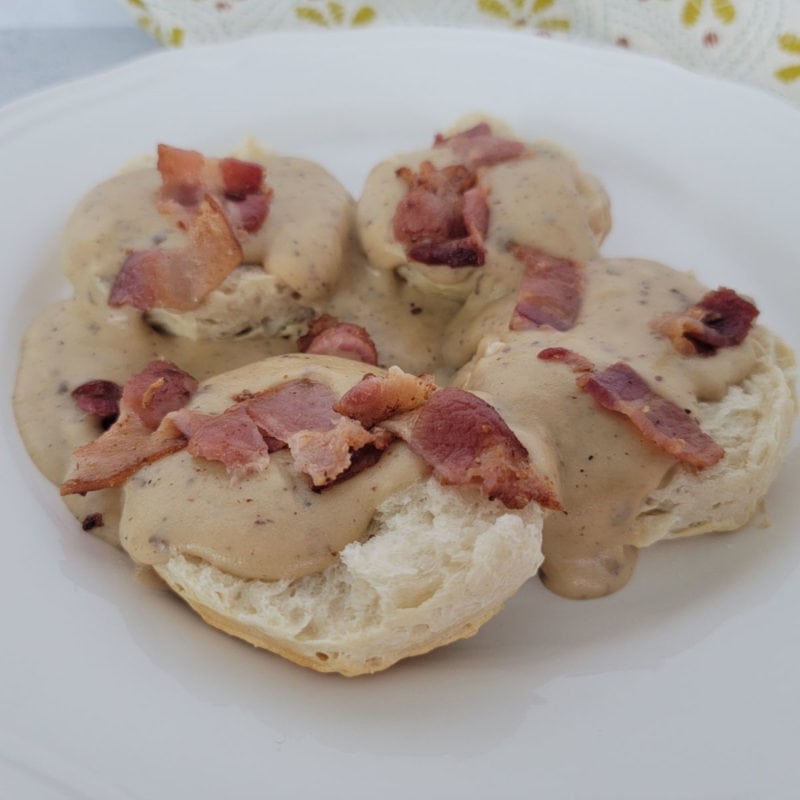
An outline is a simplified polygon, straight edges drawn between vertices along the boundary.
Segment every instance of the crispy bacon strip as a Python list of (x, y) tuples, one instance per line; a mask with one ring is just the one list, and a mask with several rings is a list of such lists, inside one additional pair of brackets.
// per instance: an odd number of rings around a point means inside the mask
[(627, 364), (618, 362), (599, 372), (581, 374), (577, 379), (578, 386), (604, 408), (617, 412), (626, 416), (645, 438), (659, 449), (682, 461), (700, 469), (715, 465), (724, 455), (724, 449), (702, 430), (696, 421), (674, 403), (654, 393), (637, 372)]
[(215, 159), (206, 157), (197, 151), (182, 149), (163, 144), (158, 144), (158, 168), (162, 178), (161, 201), (160, 207), (163, 212), (177, 217), (181, 224), (185, 224), (195, 211), (205, 195), (212, 195), (224, 211), (234, 229), (251, 233), (259, 230), (267, 218), (273, 189), (264, 186), (264, 168), (259, 164), (232, 158)]
[(567, 330), (574, 326), (581, 308), (585, 283), (585, 268), (581, 262), (548, 254), (534, 247), (511, 243), (509, 250), (525, 267), (518, 291), (517, 302), (508, 327), (512, 330), (524, 330), (542, 326), (548, 326), (560, 331)]
[(77, 449), (74, 454), (75, 461), (69, 477), (60, 487), (60, 495), (83, 494), (92, 491), (119, 486), (142, 467), (185, 447), (187, 441), (173, 425), (167, 420), (154, 432), (132, 413), (120, 417), (114, 425), (96, 439)]
[(700, 468), (711, 466), (724, 457), (724, 449), (702, 430), (696, 421), (674, 403), (653, 392), (641, 376), (629, 364), (618, 362), (599, 372), (588, 358), (566, 348), (554, 347), (541, 350), (537, 357), (542, 360), (564, 363), (577, 373), (576, 384), (602, 407), (626, 416), (642, 435), (656, 447), (679, 460)]
[(437, 389), (434, 379), (429, 375), (415, 376), (404, 372), (394, 365), (388, 371), (386, 376), (366, 375), (337, 401), (333, 407), (335, 411), (357, 420), (366, 428), (370, 428), (376, 424), (394, 415), (415, 409), (425, 403)]
[(378, 357), (375, 345), (369, 334), (363, 327), (350, 323), (344, 323), (330, 315), (324, 314), (312, 321), (306, 334), (298, 339), (298, 349), (302, 352), (323, 355), (332, 355), (359, 361), (377, 366)]
[(206, 158), (200, 152), (158, 144), (158, 168), (162, 178), (159, 210), (177, 221), (178, 226), (188, 231), (189, 242), (185, 247), (171, 250), (156, 248), (130, 253), (123, 263), (111, 289), (109, 303), (113, 306), (131, 305), (137, 309), (166, 308), (181, 311), (194, 309), (241, 264), (243, 256), (237, 234), (253, 233), (261, 227), (267, 218), (272, 190), (264, 187), (264, 171), (261, 165), (232, 158), (218, 159)]
[(130, 476), (143, 466), (187, 446), (186, 437), (165, 417), (169, 412), (181, 407), (189, 400), (198, 385), (193, 378), (170, 362), (159, 360), (150, 363), (140, 372), (132, 376), (123, 387), (120, 403), (120, 416), (114, 424), (99, 437), (76, 450), (74, 466), (60, 490), (62, 495), (87, 492), (121, 485)]
[(457, 155), (461, 161), (473, 169), (478, 167), (494, 165), (509, 160), (521, 157), (527, 153), (527, 147), (521, 142), (496, 136), (492, 133), (491, 128), (487, 123), (483, 122), (469, 129), (448, 137), (437, 134), (434, 140), (434, 147), (446, 146), (451, 148)]
[(439, 390), (423, 405), (415, 410), (383, 422), (382, 426), (406, 441), (412, 450), (429, 464), (438, 480), (445, 484), (464, 485), (477, 482), (491, 499), (498, 499), (508, 508), (524, 508), (532, 499), (549, 509), (562, 509), (553, 481), (535, 473), (530, 463), (527, 450), (493, 407), (473, 394), (453, 387)]
[(207, 194), (192, 219), (188, 230), (189, 242), (184, 248), (169, 250), (155, 249), (133, 252), (127, 257), (115, 279), (109, 297), (109, 305), (114, 306), (130, 305), (142, 311), (157, 307), (184, 310), (196, 309), (209, 293), (220, 285), (241, 262), (243, 257), (241, 247), (226, 218), (215, 200)]
[(716, 354), (718, 348), (740, 345), (747, 336), (759, 312), (755, 305), (729, 288), (722, 287), (704, 295), (700, 302), (679, 313), (668, 313), (657, 316), (652, 323), (653, 329), (667, 337), (677, 351), (684, 355), (710, 356)]
[(478, 184), (476, 175), (464, 165), (454, 165), (438, 169), (429, 161), (423, 161), (417, 173), (406, 167), (397, 169), (397, 176), (407, 184), (409, 191), (397, 206), (393, 219), (393, 229), (396, 239), (403, 244), (409, 258), (427, 264), (439, 264), (454, 267), (483, 265), (485, 258), (484, 238), (488, 229), (489, 214), (486, 189)]

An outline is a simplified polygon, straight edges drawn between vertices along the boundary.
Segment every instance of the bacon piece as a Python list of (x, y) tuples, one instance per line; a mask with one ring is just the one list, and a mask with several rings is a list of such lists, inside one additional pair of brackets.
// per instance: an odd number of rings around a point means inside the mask
[(270, 449), (258, 427), (248, 413), (246, 404), (238, 404), (218, 415), (212, 416), (185, 409), (173, 413), (170, 418), (172, 422), (188, 439), (188, 451), (194, 456), (223, 463), (233, 479), (241, 479), (247, 475), (261, 472), (268, 467)]
[(323, 487), (316, 487), (318, 491), (330, 488), (346, 481), (378, 463), (389, 443), (395, 440), (395, 436), (387, 431), (376, 429), (372, 433), (376, 441), (350, 453), (351, 465)]
[(525, 267), (518, 291), (517, 303), (508, 327), (512, 330), (524, 330), (542, 326), (548, 326), (560, 331), (568, 330), (573, 327), (580, 311), (585, 283), (585, 268), (581, 262), (548, 254), (536, 248), (512, 243), (508, 249)]
[(206, 157), (197, 151), (186, 150), (159, 143), (158, 148), (158, 168), (162, 178), (161, 209), (166, 213), (177, 217), (180, 224), (186, 224), (205, 194), (213, 196), (224, 210), (231, 224), (235, 229), (250, 232), (258, 231), (267, 218), (272, 190), (264, 187), (264, 168), (259, 164), (232, 158), (215, 159)]
[(263, 223), (268, 213), (269, 203), (269, 197), (262, 194), (251, 194), (234, 203), (228, 201), (224, 206), (228, 219), (235, 230), (243, 230), (249, 233), (257, 231)]
[(555, 361), (564, 363), (572, 368), (573, 372), (579, 373), (592, 372), (594, 369), (594, 365), (590, 360), (574, 351), (567, 348), (559, 347), (552, 347), (541, 350), (537, 355), (538, 359), (549, 361)]
[(119, 416), (119, 402), (122, 395), (122, 388), (117, 383), (106, 380), (91, 380), (80, 385), (71, 391), (71, 395), (79, 409), (88, 414), (96, 415), (104, 421), (112, 421)]
[(527, 151), (526, 145), (518, 141), (495, 136), (487, 123), (483, 122), (469, 129), (448, 137), (437, 134), (434, 140), (434, 147), (447, 146), (453, 150), (462, 162), (472, 168), (484, 166), (490, 166), (525, 155)]
[(637, 372), (627, 364), (618, 362), (599, 372), (580, 375), (577, 379), (578, 386), (585, 391), (601, 406), (626, 416), (645, 438), (658, 448), (679, 460), (701, 469), (714, 465), (724, 456), (724, 449), (702, 430), (696, 421), (674, 403), (654, 393)]
[(475, 186), (476, 176), (463, 165), (454, 165), (438, 169), (429, 161), (423, 161), (417, 173), (406, 167), (399, 168), (395, 173), (408, 187), (409, 191), (400, 203), (394, 218), (395, 234), (398, 239), (412, 243), (430, 240), (442, 241), (467, 234), (463, 219), (463, 196), (465, 192)]
[(105, 523), (102, 513), (97, 512), (87, 515), (82, 521), (81, 526), (83, 530), (87, 532), (97, 528), (104, 527)]
[(188, 232), (189, 242), (184, 248), (169, 250), (154, 249), (133, 252), (126, 258), (111, 288), (108, 303), (112, 306), (130, 305), (142, 311), (157, 307), (184, 310), (196, 309), (209, 293), (220, 285), (225, 279), (243, 260), (242, 250), (225, 216), (215, 200), (207, 195), (192, 219)]
[(652, 322), (653, 329), (667, 337), (677, 351), (684, 355), (710, 356), (715, 354), (718, 348), (739, 345), (746, 338), (759, 311), (755, 305), (729, 288), (721, 287), (704, 295), (700, 302), (688, 308), (683, 313), (668, 313), (659, 315)]
[[(120, 485), (143, 465), (188, 446), (191, 455), (222, 463), (235, 480), (262, 471), (269, 465), (269, 451), (289, 445), (296, 468), (310, 475), (315, 486), (325, 486), (351, 469), (352, 453), (369, 447), (378, 452), (388, 446), (389, 438), (385, 431), (370, 433), (357, 422), (334, 411), (335, 394), (327, 385), (304, 379), (288, 382), (259, 393), (242, 395), (242, 399), (220, 414), (210, 415), (183, 408), (197, 386), (193, 378), (169, 362), (156, 360), (127, 382), (122, 393), (120, 418), (105, 434), (76, 451), (76, 467), (61, 488), (62, 494), (80, 493)], [(352, 475), (377, 459), (373, 453), (362, 459)]]
[[(322, 433), (332, 431), (343, 418), (331, 408), (336, 398), (328, 385), (305, 379), (287, 382), (261, 392), (246, 395), (237, 403), (218, 416), (185, 411), (171, 417), (189, 438), (189, 449), (194, 455), (223, 463), (234, 478), (259, 471), (268, 465), (268, 452), (283, 448), (299, 432), (313, 432)], [(314, 454), (310, 444), (305, 463), (309, 463)], [(296, 450), (301, 454), (302, 448), (298, 439)], [(319, 469), (330, 469), (329, 462)], [(346, 470), (350, 460), (341, 467)]]
[(470, 236), (443, 242), (422, 242), (414, 245), (407, 250), (408, 257), (412, 260), (431, 265), (443, 265), (454, 267), (482, 266), (485, 262), (485, 249)]
[(133, 474), (144, 466), (185, 447), (187, 440), (167, 419), (154, 431), (146, 425), (133, 412), (122, 415), (109, 429), (96, 439), (77, 449), (74, 454), (75, 462), (70, 475), (60, 487), (60, 495), (80, 494), (121, 485)]
[(263, 434), (285, 443), (292, 434), (302, 430), (328, 430), (334, 427), (340, 416), (333, 408), (336, 397), (331, 388), (325, 384), (305, 379), (299, 379), (284, 383), (270, 389), (254, 394), (246, 403), (249, 414)]
[(463, 193), (463, 218), (468, 237), (475, 239), (482, 242), (488, 232), (489, 214), (486, 188), (478, 184)]
[[(239, 159), (227, 157), (219, 160), (218, 164), (223, 190), (226, 196), (231, 199), (242, 199), (249, 195), (257, 193), (261, 191), (264, 178), (264, 168), (259, 164), (252, 162), (247, 162)], [(206, 159), (206, 163), (214, 163), (214, 159)]]
[(192, 376), (171, 362), (162, 359), (152, 361), (142, 370), (129, 378), (122, 391), (121, 408), (135, 414), (150, 430), (155, 430), (167, 414), (186, 405), (197, 389), (198, 383)]
[(326, 384), (301, 379), (282, 384), (266, 391), (248, 395), (219, 415), (208, 415), (184, 409), (171, 415), (170, 419), (188, 438), (188, 449), (193, 455), (222, 463), (235, 480), (262, 470), (269, 464), (269, 452), (288, 446), (296, 469), (309, 475), (316, 487), (327, 485), (351, 467), (351, 450), (358, 450), (368, 445), (386, 447), (385, 440), (367, 431), (357, 422), (333, 411), (334, 393)]
[(482, 265), (485, 261), (484, 237), (488, 228), (488, 207), (486, 189), (476, 184), (477, 176), (463, 165), (453, 165), (438, 169), (429, 161), (423, 161), (417, 174), (406, 167), (399, 168), (395, 174), (408, 185), (409, 191), (397, 206), (393, 219), (393, 230), (396, 239), (404, 245), (409, 258), (427, 264), (440, 264), (454, 267)]
[(333, 407), (335, 411), (357, 420), (366, 428), (370, 428), (374, 425), (396, 414), (413, 410), (425, 403), (437, 388), (432, 375), (415, 376), (404, 372), (394, 365), (388, 371), (386, 376), (366, 375), (337, 401)]
[(477, 482), (490, 499), (498, 499), (508, 508), (523, 509), (532, 499), (550, 509), (562, 509), (552, 481), (535, 473), (530, 463), (527, 450), (493, 407), (470, 392), (451, 387), (438, 391), (418, 409), (381, 423), (390, 431), (406, 441), (411, 449), (431, 466), (437, 479), (444, 484), (463, 485)]
[(157, 167), (162, 179), (161, 198), (173, 200), (182, 206), (192, 206), (197, 204), (201, 201), (204, 194), (204, 173), (205, 158), (200, 152), (178, 148), (160, 143), (157, 147)]
[(313, 354), (337, 356), (373, 365), (377, 365), (378, 357), (376, 347), (371, 337), (363, 327), (350, 323), (344, 323), (330, 315), (324, 314), (310, 323), (307, 333), (299, 338), (297, 343), (299, 351)]
[(130, 253), (123, 263), (111, 289), (108, 303), (113, 306), (131, 305), (143, 311), (153, 308), (167, 308), (179, 311), (194, 309), (240, 265), (244, 256), (236, 234), (257, 232), (267, 218), (272, 190), (263, 186), (264, 172), (262, 165), (231, 158), (221, 159), (206, 158), (199, 152), (158, 144), (158, 168), (162, 178), (159, 206), (161, 212), (175, 219), (179, 227), (187, 230), (189, 241), (185, 247), (171, 250), (155, 248)]
[(197, 383), (193, 377), (167, 360), (154, 360), (142, 370), (129, 378), (122, 390), (119, 406), (119, 417), (113, 425), (99, 437), (75, 451), (75, 464), (68, 478), (61, 487), (61, 495), (87, 492), (120, 485), (143, 466), (187, 446), (187, 438), (165, 416), (170, 412), (184, 406), (197, 388)]
[(323, 430), (301, 430), (289, 436), (287, 442), (296, 469), (309, 475), (315, 487), (322, 487), (332, 482), (346, 471), (351, 465), (352, 451), (357, 451), (375, 442), (375, 437), (355, 420), (342, 416), (331, 429)]
[(181, 449), (186, 446), (186, 439), (168, 422), (153, 431), (142, 423), (135, 415), (131, 414), (120, 418), (111, 428), (99, 437), (74, 451), (75, 463), (70, 476), (60, 487), (60, 495), (80, 494), (121, 485), (133, 474), (144, 466)]

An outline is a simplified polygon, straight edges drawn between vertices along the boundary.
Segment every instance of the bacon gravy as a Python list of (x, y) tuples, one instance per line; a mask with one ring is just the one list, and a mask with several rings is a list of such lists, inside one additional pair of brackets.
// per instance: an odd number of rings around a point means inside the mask
[[(601, 366), (625, 360), (661, 394), (694, 416), (700, 403), (716, 400), (751, 371), (758, 356), (757, 336), (720, 350), (713, 359), (686, 358), (650, 326), (656, 314), (683, 311), (705, 293), (695, 277), (652, 262), (600, 259), (598, 249), (610, 226), (609, 202), (601, 186), (554, 145), (542, 142), (525, 145), (521, 156), (480, 166), (480, 182), (489, 213), (483, 236), (484, 264), (462, 267), (416, 262), (395, 236), (394, 214), (409, 189), (397, 170), (418, 170), (426, 160), (440, 170), (464, 160), (445, 140), (431, 149), (393, 157), (372, 170), (356, 209), (344, 189), (318, 165), (249, 149), (241, 155), (264, 164), (274, 194), (264, 230), (243, 238), (244, 263), (196, 311), (110, 307), (108, 293), (126, 253), (154, 246), (181, 245), (187, 234), (158, 211), (159, 174), (153, 167), (126, 171), (94, 189), (77, 207), (66, 228), (62, 253), (64, 271), (76, 288), (73, 298), (44, 310), (25, 336), (14, 399), (19, 429), (34, 462), (51, 481), (60, 485), (70, 469), (73, 451), (102, 433), (97, 419), (77, 409), (70, 391), (89, 380), (104, 379), (121, 383), (155, 357), (167, 358), (201, 381), (235, 370), (210, 383), (196, 401), (205, 411), (221, 412), (231, 395), (273, 381), (320, 373), (340, 393), (368, 370), (364, 365), (311, 356), (269, 359), (293, 351), (310, 318), (323, 312), (364, 327), (374, 340), (381, 365), (435, 374), (440, 385), (452, 383), (486, 397), (531, 451), (556, 448), (563, 512), (550, 512), (544, 528), (545, 581), (556, 593), (571, 597), (596, 597), (619, 589), (629, 578), (637, 555), (630, 527), (646, 496), (676, 468), (675, 458), (654, 448), (624, 418), (601, 408), (578, 390), (570, 367), (537, 358), (539, 351), (558, 344)], [(231, 485), (224, 471), (181, 451), (141, 470), (124, 489), (112, 488), (64, 498), (76, 517), (108, 541), (118, 541), (123, 502), (122, 544), (139, 563), (157, 563), (175, 552), (194, 553), (236, 575), (274, 579), (322, 569), (346, 543), (360, 537), (382, 497), (431, 471), (403, 446), (396, 446), (361, 474), (329, 491), (315, 493), (280, 453), (265, 473)], [(509, 330), (524, 266), (509, 250), (510, 244), (534, 247), (585, 265), (585, 291), (575, 325), (563, 332), (547, 326), (518, 331)], [(218, 519), (219, 496), (225, 496), (225, 519)], [(296, 542), (287, 544), (286, 532), (299, 532)]]

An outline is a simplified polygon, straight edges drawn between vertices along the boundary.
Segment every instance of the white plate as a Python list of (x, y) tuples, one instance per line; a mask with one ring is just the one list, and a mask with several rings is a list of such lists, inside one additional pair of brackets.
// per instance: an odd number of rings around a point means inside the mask
[(432, 133), (467, 111), (482, 110), (505, 117), (523, 136), (549, 136), (565, 143), (605, 182), (613, 200), (616, 224), (605, 253), (654, 257), (757, 296), (764, 321), (799, 346), (800, 114), (771, 96), (695, 76), (655, 61), (517, 35), (480, 32), (377, 30), (363, 33), (279, 34), (216, 47), (161, 54), (11, 105), (0, 113), (2, 374), (7, 396), (2, 408), (3, 561), (0, 600), (3, 653), (0, 670), (0, 796), (12, 798), (132, 798), (307, 797), (602, 798), (795, 797), (800, 780), (800, 551), (797, 437), (768, 503), (772, 527), (661, 545), (643, 554), (632, 585), (613, 597), (584, 603), (559, 600), (533, 581), (477, 637), (371, 678), (348, 680), (307, 672), (207, 628), (175, 600), (136, 581), (123, 555), (82, 533), (30, 462), (17, 436), (9, 401), (22, 331), (35, 312), (65, 289), (53, 257), (65, 215), (84, 190), (160, 140), (220, 153), (251, 132), (278, 149), (319, 159), (357, 193), (369, 167), (387, 153), (428, 143)]

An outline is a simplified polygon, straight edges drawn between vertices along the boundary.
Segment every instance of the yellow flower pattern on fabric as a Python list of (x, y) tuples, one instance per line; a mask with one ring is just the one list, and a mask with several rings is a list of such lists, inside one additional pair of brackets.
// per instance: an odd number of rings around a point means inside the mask
[[(705, 0), (686, 0), (682, 9), (681, 19), (683, 24), (687, 27), (693, 27), (699, 20), (705, 4)], [(736, 10), (734, 4), (728, 0), (711, 0), (711, 7), (713, 15), (724, 24), (731, 24), (734, 20), (736, 16)]]
[(730, 77), (779, 93), (800, 107), (800, 0), (168, 0), (122, 0), (139, 26), (163, 45), (174, 47), (221, 41), (262, 31), (309, 28), (332, 31), (358, 27), (383, 28), (399, 25), (509, 28), (528, 33), (561, 33), (658, 56), (700, 72)]
[(142, 0), (127, 0), (130, 5), (136, 9), (140, 10), (145, 13), (139, 14), (136, 19), (138, 25), (163, 45), (175, 47), (179, 47), (183, 44), (185, 33), (184, 29), (178, 26), (166, 27), (159, 24), (147, 13), (147, 8)]
[(526, 27), (530, 25), (541, 30), (562, 31), (567, 31), (571, 29), (571, 21), (563, 16), (553, 16), (548, 13), (556, 5), (557, 0), (511, 0), (477, 0), (477, 7), (483, 13), (501, 20), (505, 20), (515, 27)]
[(316, 5), (300, 5), (295, 8), (295, 13), (298, 19), (323, 27), (327, 27), (348, 25), (352, 27), (360, 27), (370, 23), (376, 18), (376, 13), (373, 7), (365, 5), (358, 7), (349, 17), (343, 3), (331, 1)]
[(775, 72), (775, 76), (782, 82), (787, 83), (800, 79), (800, 36), (787, 33), (779, 37), (778, 42), (779, 48), (783, 51), (799, 57), (798, 62), (782, 68)]

